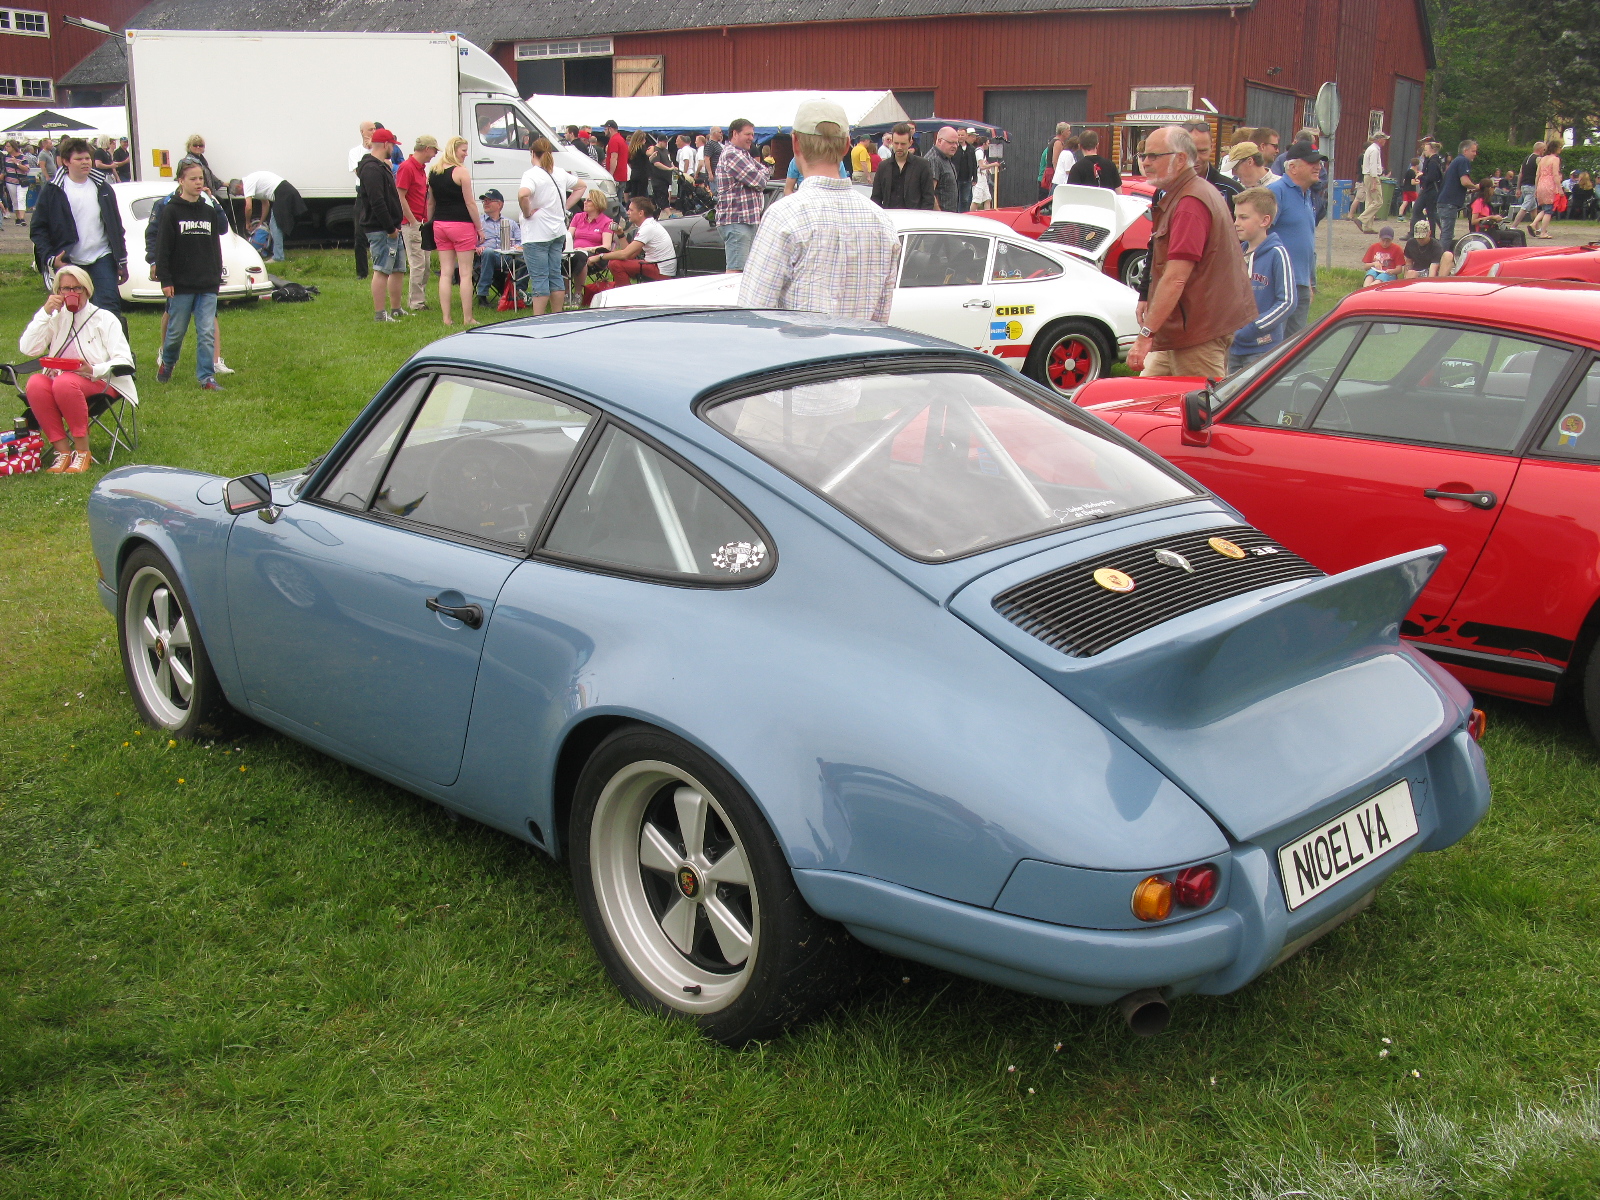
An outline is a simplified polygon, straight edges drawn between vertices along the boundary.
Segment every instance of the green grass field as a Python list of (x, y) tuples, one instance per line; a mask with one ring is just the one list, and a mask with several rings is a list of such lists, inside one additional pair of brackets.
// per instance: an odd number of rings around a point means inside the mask
[[(1417, 859), (1380, 891), (1375, 908), (1240, 994), (1179, 1000), (1170, 1032), (1138, 1042), (1110, 1011), (1072, 1008), (888, 960), (850, 1006), (784, 1040), (733, 1053), (628, 1007), (606, 983), (584, 935), (563, 868), (522, 845), (262, 730), (228, 743), (173, 744), (138, 725), (119, 665), (113, 624), (96, 599), (83, 510), (95, 473), (0, 479), (0, 616), (8, 647), (0, 678), (0, 1197), (331, 1197), (1302, 1197), (1591, 1199), (1600, 1182), (1600, 902), (1597, 756), (1576, 713), (1491, 703), (1486, 749), (1496, 789), (1491, 815), (1463, 845)], [(144, 376), (140, 460), (231, 473), (288, 468), (321, 453), (401, 360), (441, 331), (433, 319), (379, 327), (346, 256), (299, 253), (288, 273), (323, 289), (317, 301), (225, 309), (226, 392), (199, 392), (188, 351), (171, 385), (154, 383), (155, 313), (130, 318)], [(0, 327), (19, 331), (40, 297), (20, 260), (0, 261)]]

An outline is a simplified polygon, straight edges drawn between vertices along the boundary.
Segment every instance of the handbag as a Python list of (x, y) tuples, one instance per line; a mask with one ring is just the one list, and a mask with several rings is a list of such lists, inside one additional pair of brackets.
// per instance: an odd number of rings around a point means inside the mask
[(433, 251), (437, 249), (434, 233), (434, 220), (427, 220), (422, 223), (420, 232), (421, 246), (424, 251)]

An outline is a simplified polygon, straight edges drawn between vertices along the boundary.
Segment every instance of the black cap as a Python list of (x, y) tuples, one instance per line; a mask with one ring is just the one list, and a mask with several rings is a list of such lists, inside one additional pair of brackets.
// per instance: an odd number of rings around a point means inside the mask
[(504, 202), (504, 198), (501, 192), (497, 189), (489, 189), (478, 197), (481, 200), (486, 201), (490, 200)]
[(1284, 156), (1286, 160), (1299, 160), (1314, 163), (1326, 161), (1327, 157), (1313, 146), (1310, 141), (1295, 141), (1286, 152)]

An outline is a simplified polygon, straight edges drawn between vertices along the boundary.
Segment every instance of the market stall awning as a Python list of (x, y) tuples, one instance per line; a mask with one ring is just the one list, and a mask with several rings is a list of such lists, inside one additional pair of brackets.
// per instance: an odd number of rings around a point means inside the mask
[(96, 126), (50, 110), (42, 110), (36, 114), (7, 127), (0, 132), (13, 133), (37, 133), (45, 135), (92, 130)]

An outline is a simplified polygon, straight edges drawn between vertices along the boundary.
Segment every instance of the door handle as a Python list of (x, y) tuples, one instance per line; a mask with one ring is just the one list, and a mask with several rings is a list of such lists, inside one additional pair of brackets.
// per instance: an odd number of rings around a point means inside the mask
[(977, 299), (973, 299), (964, 303), (962, 307), (971, 308), (988, 309), (992, 307), (991, 302), (987, 300)]
[(1463, 493), (1441, 491), (1437, 489), (1429, 488), (1423, 491), (1424, 497), (1432, 499), (1449, 499), (1462, 501), (1484, 510), (1495, 508), (1498, 499), (1494, 493), (1486, 491)]
[(430, 610), (457, 620), (473, 630), (482, 627), (484, 616), (482, 607), (476, 603), (457, 606), (441, 604), (436, 596), (425, 599), (425, 607)]
[(477, 159), (473, 161), (475, 165), (490, 165), (495, 161), (492, 159)]

